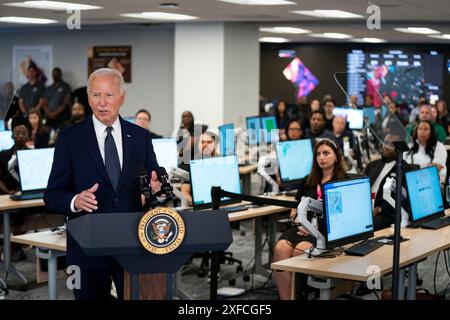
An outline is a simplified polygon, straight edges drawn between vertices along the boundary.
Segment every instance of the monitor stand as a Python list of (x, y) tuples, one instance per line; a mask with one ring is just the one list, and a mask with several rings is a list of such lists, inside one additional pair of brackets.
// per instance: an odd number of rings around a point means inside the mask
[(313, 257), (317, 257), (328, 252), (330, 250), (324, 249), (315, 248), (311, 250), (311, 249), (306, 250), (305, 253)]

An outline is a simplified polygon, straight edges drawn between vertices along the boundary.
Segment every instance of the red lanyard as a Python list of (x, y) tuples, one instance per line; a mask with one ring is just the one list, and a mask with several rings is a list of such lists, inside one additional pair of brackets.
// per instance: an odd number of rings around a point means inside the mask
[(317, 187), (316, 192), (317, 190), (317, 200), (321, 201), (322, 199), (322, 192), (320, 184), (318, 184)]

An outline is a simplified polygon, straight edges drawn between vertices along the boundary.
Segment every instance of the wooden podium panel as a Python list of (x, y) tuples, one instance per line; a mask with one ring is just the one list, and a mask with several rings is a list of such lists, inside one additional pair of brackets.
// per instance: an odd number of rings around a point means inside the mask
[[(143, 274), (139, 275), (139, 300), (167, 300), (167, 283), (166, 274), (162, 273), (156, 274)], [(131, 278), (130, 274), (125, 271), (124, 274), (124, 300), (131, 300)]]

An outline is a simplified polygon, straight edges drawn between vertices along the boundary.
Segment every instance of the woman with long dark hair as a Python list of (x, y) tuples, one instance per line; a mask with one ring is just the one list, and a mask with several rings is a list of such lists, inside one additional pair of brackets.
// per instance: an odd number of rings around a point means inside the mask
[[(285, 103), (284, 101), (280, 101), (276, 104), (275, 109), (275, 114), (277, 125), (280, 130), (280, 131), (284, 131), (284, 129), (289, 121), (290, 120), (287, 112), (287, 108)], [(279, 134), (283, 133), (285, 132), (279, 132), (281, 133)]]
[[(332, 181), (338, 181), (348, 178), (343, 167), (341, 153), (335, 142), (327, 138), (317, 139), (314, 149), (314, 159), (311, 171), (302, 181), (296, 197), (299, 202), (303, 196), (312, 198), (322, 200), (322, 193), (321, 188), (323, 184)], [(303, 227), (293, 226), (282, 234), (275, 246), (274, 251), (274, 262), (282, 260), (305, 253), (312, 246), (313, 238)], [(278, 289), (280, 299), (290, 299), (291, 293), (292, 276), (290, 272), (282, 271), (275, 272), (275, 279)], [(291, 220), (294, 220), (297, 214), (297, 210), (293, 209), (291, 213)]]
[(447, 153), (443, 144), (437, 140), (437, 136), (433, 125), (430, 121), (420, 120), (415, 128), (412, 136), (413, 142), (413, 147), (408, 152), (404, 154), (404, 159), (407, 163), (420, 165), (421, 168), (434, 165), (438, 167), (441, 184), (445, 184), (445, 182), (447, 171), (446, 165)]
[(31, 140), (33, 145), (35, 149), (41, 148), (45, 148), (49, 147), (50, 133), (50, 129), (43, 125), (42, 116), (39, 111), (38, 111), (33, 108), (28, 111), (27, 117), (29, 122), (30, 122), (32, 130), (31, 131)]
[(447, 107), (446, 103), (444, 100), (440, 100), (436, 102), (436, 107), (438, 111), (438, 118), (436, 122), (443, 126), (448, 136), (449, 133), (450, 117)]

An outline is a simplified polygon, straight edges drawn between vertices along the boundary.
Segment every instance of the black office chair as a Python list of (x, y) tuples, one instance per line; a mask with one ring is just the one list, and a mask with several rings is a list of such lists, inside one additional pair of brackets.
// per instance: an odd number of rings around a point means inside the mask
[[(187, 261), (186, 265), (193, 263), (193, 259), (201, 258), (200, 270), (196, 273), (198, 277), (204, 277), (208, 274), (210, 266), (211, 254), (210, 252), (197, 252)], [(219, 258), (219, 265), (226, 264), (230, 265), (237, 264), (236, 271), (237, 276), (243, 272), (243, 265), (242, 261), (233, 257), (233, 253), (226, 251), (221, 251)], [(232, 222), (231, 225), (232, 229), (240, 230), (239, 223)], [(235, 277), (229, 280), (230, 285), (235, 285)], [(247, 277), (243, 280), (246, 281)]]

